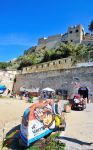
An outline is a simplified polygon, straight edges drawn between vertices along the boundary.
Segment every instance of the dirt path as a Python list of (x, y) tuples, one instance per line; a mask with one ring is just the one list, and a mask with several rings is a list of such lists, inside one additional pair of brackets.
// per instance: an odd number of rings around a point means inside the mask
[(64, 135), (63, 140), (66, 144), (68, 148), (66, 149), (71, 150), (84, 150), (82, 149), (86, 150), (90, 150), (89, 149), (93, 150), (93, 103), (89, 104), (87, 104), (87, 108), (83, 111), (71, 111), (71, 113), (66, 114), (67, 126), (65, 136)]

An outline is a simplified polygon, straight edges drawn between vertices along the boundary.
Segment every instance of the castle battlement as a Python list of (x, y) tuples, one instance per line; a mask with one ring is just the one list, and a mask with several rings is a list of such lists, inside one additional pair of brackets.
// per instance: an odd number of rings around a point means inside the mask
[[(53, 43), (53, 41), (55, 45), (55, 43), (64, 42), (62, 43), (72, 42), (76, 44), (79, 43), (83, 43), (87, 45), (88, 44), (93, 44), (93, 35), (89, 34), (90, 33), (86, 34), (82, 25), (80, 24), (81, 25), (76, 25), (68, 27), (67, 32), (63, 34), (58, 34), (51, 36), (46, 37), (48, 38), (39, 38), (38, 41), (38, 45), (46, 44), (45, 45), (47, 44), (47, 46), (49, 42)], [(86, 41), (88, 42), (85, 42)]]
[(36, 72), (43, 72), (51, 70), (56, 70), (65, 69), (72, 68), (73, 60), (73, 58), (71, 57), (67, 57), (69, 58), (64, 58), (56, 60), (43, 63), (31, 66), (27, 67), (24, 67), (21, 73), (24, 74)]
[(47, 43), (55, 40), (59, 40), (60, 39), (61, 41), (62, 34), (57, 34), (55, 35), (49, 36), (46, 38), (47, 37), (39, 38), (38, 41), (38, 45), (43, 44), (47, 44)]

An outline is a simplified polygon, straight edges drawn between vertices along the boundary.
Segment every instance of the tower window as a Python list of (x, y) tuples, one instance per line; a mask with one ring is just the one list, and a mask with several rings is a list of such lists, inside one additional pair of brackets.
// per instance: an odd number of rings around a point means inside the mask
[(78, 28), (76, 31), (77, 34), (78, 30)]
[(68, 32), (71, 34), (72, 32), (73, 31)]

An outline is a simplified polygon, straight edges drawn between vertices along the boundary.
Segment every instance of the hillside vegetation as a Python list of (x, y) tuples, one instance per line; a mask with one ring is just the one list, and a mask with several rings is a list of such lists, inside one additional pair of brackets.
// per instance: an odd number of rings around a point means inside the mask
[(16, 60), (17, 61), (11, 62), (11, 61), (7, 63), (4, 62), (0, 63), (0, 69), (6, 70), (13, 69), (17, 69), (19, 70), (23, 68), (24, 67), (30, 66), (32, 65), (46, 62), (59, 59), (64, 58), (68, 58), (66, 57), (73, 56), (74, 58), (74, 62), (72, 63), (83, 62), (90, 60), (90, 59), (93, 60), (93, 55), (90, 55), (90, 53), (93, 49), (93, 45), (88, 45), (88, 46), (80, 44), (75, 45), (75, 44), (70, 43), (66, 44), (60, 43), (58, 47), (50, 50), (46, 49), (46, 47), (45, 46), (37, 50), (37, 46), (33, 46), (27, 50), (25, 50), (23, 55), (18, 57)]

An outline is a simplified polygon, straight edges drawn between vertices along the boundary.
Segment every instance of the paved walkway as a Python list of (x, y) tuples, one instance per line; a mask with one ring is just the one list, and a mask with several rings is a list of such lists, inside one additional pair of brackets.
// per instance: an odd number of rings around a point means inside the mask
[(71, 111), (71, 113), (66, 114), (67, 124), (66, 132), (64, 136), (62, 134), (62, 138), (61, 138), (64, 143), (65, 141), (67, 148), (66, 146), (66, 150), (93, 150), (93, 103), (89, 103), (91, 104), (87, 104), (87, 108), (83, 111)]

